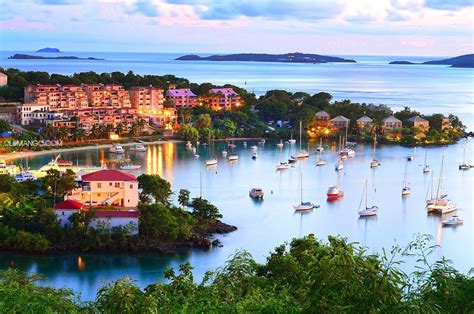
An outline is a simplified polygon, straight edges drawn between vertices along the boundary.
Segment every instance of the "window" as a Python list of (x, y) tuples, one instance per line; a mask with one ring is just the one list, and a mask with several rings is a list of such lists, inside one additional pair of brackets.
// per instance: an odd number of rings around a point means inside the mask
[(116, 188), (120, 188), (120, 183), (118, 182), (116, 182), (115, 185)]
[(109, 182), (109, 186), (112, 186), (113, 185), (112, 182)]
[(130, 185), (130, 189), (133, 189), (133, 185), (131, 183)]
[(101, 188), (102, 186), (102, 184), (101, 183), (97, 183), (97, 188)]

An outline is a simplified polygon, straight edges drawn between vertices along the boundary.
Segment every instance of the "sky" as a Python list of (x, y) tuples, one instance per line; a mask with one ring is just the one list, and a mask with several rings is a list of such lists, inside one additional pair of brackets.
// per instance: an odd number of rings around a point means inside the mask
[(197, 53), (220, 53), (259, 52), (272, 53), (301, 52), (334, 55), (370, 55), (453, 56), (474, 52), (474, 0), (259, 0), (94, 0), (0, 0), (0, 50), (32, 51), (45, 47), (56, 47), (64, 51), (172, 52)]

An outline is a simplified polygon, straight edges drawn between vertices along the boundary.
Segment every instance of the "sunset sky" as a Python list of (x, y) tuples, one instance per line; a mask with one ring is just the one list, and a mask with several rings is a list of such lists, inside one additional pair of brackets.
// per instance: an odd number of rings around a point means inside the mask
[(240, 52), (258, 52), (281, 53), (298, 51), (302, 52), (341, 55), (405, 55), (452, 56), (474, 52), (474, 0), (334, 0), (329, 1), (253, 0), (226, 1), (194, 0), (125, 0), (121, 1), (99, 0), (0, 0), (0, 50), (34, 50), (44, 47), (57, 47), (64, 51), (106, 51), (223, 53)]

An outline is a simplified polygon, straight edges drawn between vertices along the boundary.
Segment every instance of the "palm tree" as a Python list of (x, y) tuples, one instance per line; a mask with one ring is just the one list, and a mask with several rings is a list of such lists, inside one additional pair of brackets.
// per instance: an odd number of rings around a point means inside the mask
[(86, 135), (86, 131), (83, 128), (77, 127), (74, 130), (73, 128), (72, 136), (73, 140), (77, 142), (78, 141), (82, 141)]
[(108, 124), (105, 126), (104, 133), (105, 131), (105, 136), (106, 138), (109, 137), (110, 133), (112, 133), (114, 130), (114, 126), (112, 124)]
[(130, 130), (130, 134), (134, 136), (137, 135), (137, 134), (139, 130), (139, 126), (137, 122), (132, 122), (131, 125)]
[(146, 125), (146, 120), (142, 119), (144, 118), (139, 118), (138, 123), (138, 127), (139, 133), (140, 135), (143, 131), (143, 129)]
[(52, 124), (46, 124), (43, 131), (45, 137), (49, 139), (55, 139), (56, 137), (56, 130), (53, 126)]
[(117, 124), (115, 128), (115, 132), (120, 136), (123, 134), (125, 126), (124, 123), (121, 122)]

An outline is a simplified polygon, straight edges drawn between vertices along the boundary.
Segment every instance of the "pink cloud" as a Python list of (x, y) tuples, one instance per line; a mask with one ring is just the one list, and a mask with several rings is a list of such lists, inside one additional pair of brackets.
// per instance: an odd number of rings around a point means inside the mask
[(12, 19), (1, 21), (0, 22), (0, 29), (5, 30), (38, 30), (53, 29), (53, 25), (51, 23), (37, 22), (33, 21), (29, 21), (22, 17), (17, 17)]

